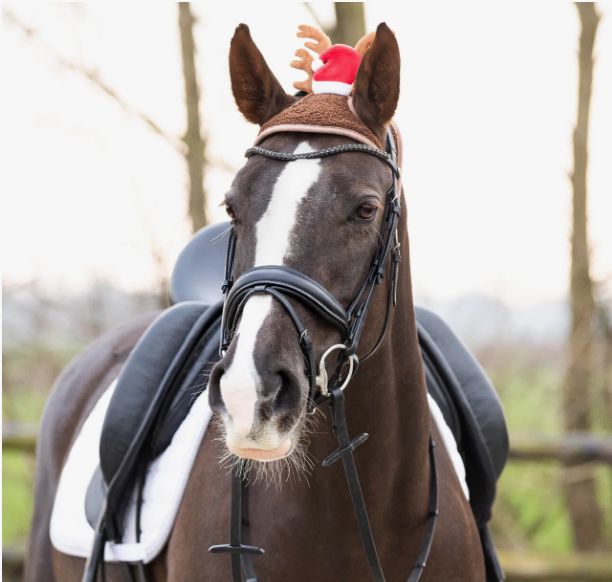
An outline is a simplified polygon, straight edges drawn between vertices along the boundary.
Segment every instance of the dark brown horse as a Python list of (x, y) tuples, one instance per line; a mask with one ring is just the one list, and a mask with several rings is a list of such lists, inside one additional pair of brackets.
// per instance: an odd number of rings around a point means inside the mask
[[(148, 568), (152, 580), (177, 582), (231, 580), (229, 558), (206, 552), (209, 546), (227, 541), (230, 503), (229, 474), (218, 465), (224, 449), (272, 467), (282, 458), (307, 454), (315, 463), (310, 475), (268, 488), (261, 481), (250, 487), (251, 542), (266, 549), (266, 554), (252, 559), (261, 580), (324, 581), (370, 580), (369, 573), (341, 463), (323, 469), (319, 462), (337, 448), (326, 410), (313, 428), (305, 421), (308, 385), (294, 327), (286, 312), (269, 296), (251, 296), (226, 355), (213, 369), (208, 390), (212, 407), (221, 421), (210, 428), (201, 446), (167, 548)], [(374, 157), (356, 152), (287, 164), (255, 155), (237, 175), (225, 200), (237, 237), (235, 268), (237, 275), (254, 265), (285, 264), (317, 280), (346, 307), (361, 287), (378, 243), (384, 201), (392, 179), (389, 168)], [(401, 221), (398, 234), (403, 249), (396, 308), (382, 347), (360, 369), (345, 391), (350, 434), (369, 433), (370, 439), (354, 453), (380, 559), (388, 582), (406, 580), (417, 558), (425, 532), (430, 478), (428, 443), (430, 432), (440, 440), (430, 413), (414, 315), (406, 223)], [(80, 426), (151, 320), (138, 321), (100, 340), (77, 358), (58, 379), (45, 411), (39, 442), (35, 507), (25, 576), (28, 582), (81, 580), (85, 561), (53, 551), (49, 538), (50, 515), (61, 469)], [(423, 582), (446, 581), (485, 582), (485, 569), (479, 537), (472, 513), (444, 446), (436, 447), (440, 492), (440, 515)], [(398, 104), (400, 57), (395, 36), (382, 24), (358, 71), (353, 97), (353, 110), (381, 142)], [(244, 26), (239, 27), (231, 43), (230, 60), (233, 93), (240, 110), (249, 121), (262, 125), (298, 99), (284, 93)], [(351, 142), (345, 136), (280, 132), (264, 139), (263, 147), (278, 152), (307, 152)], [(294, 306), (313, 340), (317, 362), (326, 348), (339, 341), (339, 332), (298, 302)], [(375, 296), (358, 353), (367, 352), (380, 335), (386, 311), (384, 283)], [(109, 567), (109, 579), (120, 580), (117, 570)]]

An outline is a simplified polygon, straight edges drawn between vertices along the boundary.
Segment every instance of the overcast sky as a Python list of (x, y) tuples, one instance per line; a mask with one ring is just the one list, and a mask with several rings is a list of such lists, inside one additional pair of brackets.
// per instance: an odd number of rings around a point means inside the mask
[[(567, 295), (571, 206), (572, 131), (576, 116), (578, 15), (571, 2), (378, 2), (366, 5), (369, 30), (385, 20), (396, 33), (402, 53), (402, 92), (397, 118), (405, 144), (404, 173), (415, 292), (420, 295), (443, 300), (474, 292), (493, 295), (509, 303), (526, 303), (560, 299)], [(36, 281), (58, 292), (82, 290), (98, 278), (127, 289), (147, 289), (152, 285), (154, 271), (151, 248), (164, 255), (168, 272), (190, 233), (186, 213), (186, 175), (183, 158), (165, 141), (87, 81), (61, 67), (52, 53), (94, 70), (130, 104), (143, 111), (168, 132), (179, 136), (184, 130), (183, 80), (175, 3), (6, 4), (7, 8), (37, 33), (29, 39), (4, 17), (2, 27), (2, 229), (4, 284)], [(220, 162), (206, 177), (211, 212), (217, 221), (225, 217), (217, 207), (233, 177), (227, 167), (238, 169), (257, 131), (238, 114), (230, 91), (226, 57), (233, 30), (239, 22), (249, 23), (254, 40), (287, 91), (301, 74), (288, 66), (300, 42), (295, 36), (297, 24), (315, 22), (300, 2), (195, 2), (203, 123), (209, 139), (209, 155)], [(612, 282), (612, 2), (597, 3), (602, 17), (598, 32), (590, 133), (589, 214), (594, 278)], [(333, 19), (330, 3), (314, 3), (323, 20)]]

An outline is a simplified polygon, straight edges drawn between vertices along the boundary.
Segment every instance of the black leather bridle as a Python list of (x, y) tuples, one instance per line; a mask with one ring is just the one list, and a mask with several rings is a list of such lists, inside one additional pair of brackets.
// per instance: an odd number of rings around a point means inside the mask
[[(400, 170), (397, 164), (397, 151), (391, 129), (387, 133), (387, 151), (363, 144), (349, 144), (301, 154), (280, 153), (254, 146), (246, 151), (246, 156), (259, 155), (285, 162), (308, 159), (315, 159), (348, 152), (359, 152), (378, 157), (390, 167), (394, 179), (386, 197), (380, 243), (363, 285), (347, 310), (321, 285), (297, 270), (282, 266), (262, 266), (247, 270), (234, 282), (233, 271), (236, 237), (233, 229), (229, 239), (223, 288), (225, 299), (221, 332), (220, 352), (223, 356), (234, 334), (246, 302), (255, 294), (268, 294), (275, 298), (288, 313), (298, 333), (300, 347), (305, 359), (305, 373), (309, 383), (308, 411), (312, 413), (317, 405), (327, 402), (332, 410), (333, 428), (340, 447), (322, 462), (325, 467), (342, 458), (360, 533), (373, 579), (377, 582), (385, 581), (373, 538), (353, 455), (353, 450), (368, 438), (366, 432), (350, 441), (346, 423), (343, 391), (359, 363), (356, 353), (375, 291), (383, 278), (390, 258), (391, 262), (385, 322), (378, 340), (362, 361), (366, 360), (380, 347), (388, 330), (392, 308), (396, 302), (397, 276), (401, 257), (397, 229), (401, 208), (401, 200), (398, 185)], [(248, 582), (257, 580), (250, 556), (264, 553), (263, 549), (248, 545), (248, 485), (235, 468), (232, 472), (230, 543), (210, 547), (212, 553), (231, 553), (233, 582), (243, 582), (242, 569)], [(297, 300), (335, 326), (341, 333), (342, 343), (330, 347), (321, 359), (317, 376), (312, 341), (288, 297)], [(418, 582), (431, 549), (438, 513), (438, 483), (434, 441), (430, 435), (429, 444), (430, 476), (429, 504), (425, 535), (419, 556), (407, 582)], [(328, 379), (325, 370), (325, 357), (336, 349), (341, 349), (335, 373)], [(343, 372), (348, 363), (348, 372)]]

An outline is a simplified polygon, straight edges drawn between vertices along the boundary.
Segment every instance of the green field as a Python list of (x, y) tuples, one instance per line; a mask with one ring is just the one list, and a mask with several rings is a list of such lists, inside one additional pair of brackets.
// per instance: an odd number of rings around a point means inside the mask
[[(60, 350), (50, 352), (48, 346), (31, 345), (14, 349), (3, 349), (3, 388), (2, 411), (3, 421), (13, 421), (36, 422), (40, 419), (48, 392), (55, 378), (61, 370), (80, 349), (75, 346), (66, 346)], [(2, 511), (3, 516), (2, 533), (3, 545), (21, 545), (27, 535), (32, 508), (34, 467), (34, 460), (31, 455), (13, 451), (3, 451), (2, 469), (3, 473), (3, 488)]]
[[(573, 539), (564, 494), (564, 479), (568, 478), (567, 472), (560, 464), (553, 462), (509, 462), (500, 480), (492, 527), (499, 548), (548, 552), (567, 552), (573, 549)], [(529, 432), (559, 435), (562, 431), (562, 371), (552, 366), (539, 365), (513, 364), (491, 374), (491, 378), (499, 393), (503, 403), (510, 432)], [(612, 472), (608, 466), (585, 466), (589, 475), (594, 472), (597, 486), (598, 498), (605, 520), (606, 548), (612, 547)], [(605, 429), (601, 421), (600, 431)]]

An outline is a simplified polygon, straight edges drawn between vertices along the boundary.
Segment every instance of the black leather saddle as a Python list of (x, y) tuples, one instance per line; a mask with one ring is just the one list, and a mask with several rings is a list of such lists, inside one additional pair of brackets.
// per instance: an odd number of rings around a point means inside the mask
[[(121, 373), (104, 422), (100, 446), (100, 466), (92, 478), (86, 497), (86, 514), (92, 527), (96, 527), (102, 512), (116, 524), (122, 523), (125, 504), (133, 487), (137, 485), (142, 466), (163, 452), (204, 386), (211, 368), (217, 362), (223, 298), (221, 286), (223, 280), (226, 248), (224, 233), (230, 228), (227, 222), (203, 228), (195, 235), (179, 256), (172, 276), (171, 289), (174, 305), (159, 316), (137, 343)], [(445, 322), (431, 311), (416, 307), (416, 319), (428, 390), (440, 408), (457, 441), (458, 449), (466, 468), (466, 479), (470, 492), (470, 502), (480, 533), (487, 565), (487, 579), (497, 581), (503, 578), (488, 527), (498, 479), (508, 458), (509, 440), (501, 403), (484, 371), (466, 347)]]

